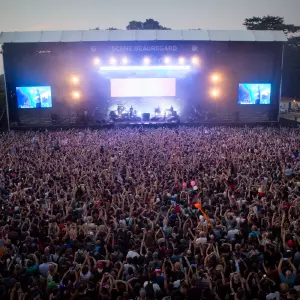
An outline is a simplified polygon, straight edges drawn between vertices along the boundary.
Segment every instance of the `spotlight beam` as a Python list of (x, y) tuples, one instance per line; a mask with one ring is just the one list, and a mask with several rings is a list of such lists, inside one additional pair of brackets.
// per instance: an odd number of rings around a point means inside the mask
[(212, 74), (211, 76), (211, 80), (212, 82), (216, 82), (220, 81), (220, 75), (215, 73), (216, 74)]
[(183, 65), (185, 62), (186, 61), (184, 57), (179, 57), (179, 58), (178, 60), (179, 64)]
[(128, 65), (128, 58), (127, 57), (123, 57), (122, 60), (122, 64), (126, 65), (127, 63)]
[(74, 99), (79, 99), (81, 95), (79, 91), (73, 91), (72, 96)]
[(98, 65), (102, 62), (101, 61), (99, 57), (95, 57), (93, 60), (94, 65)]
[(164, 58), (164, 63), (166, 64), (170, 64), (171, 62), (171, 58), (167, 56), (167, 57)]
[(77, 76), (73, 76), (71, 79), (72, 83), (74, 84), (78, 84), (79, 82), (79, 78)]
[(151, 63), (151, 59), (149, 57), (145, 57), (143, 60), (143, 62), (145, 65), (149, 65)]
[(220, 91), (218, 89), (215, 89), (211, 90), (211, 95), (213, 98), (217, 98), (220, 94)]
[(109, 62), (111, 65), (115, 65), (117, 62), (116, 58), (115, 57), (111, 57), (109, 61)]

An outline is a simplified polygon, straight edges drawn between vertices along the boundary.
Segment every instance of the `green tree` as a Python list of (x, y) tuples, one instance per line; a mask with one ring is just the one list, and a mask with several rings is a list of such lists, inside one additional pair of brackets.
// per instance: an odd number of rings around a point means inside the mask
[(299, 31), (300, 30), (300, 26), (296, 26), (291, 24), (285, 24), (284, 18), (277, 16), (266, 16), (262, 17), (258, 17), (246, 18), (243, 24), (248, 30), (275, 30), (284, 31), (286, 34), (291, 33), (295, 33)]
[[(144, 22), (140, 21), (136, 21), (134, 20), (129, 22), (127, 26), (126, 27), (127, 30), (169, 30), (171, 29), (163, 26), (157, 21), (151, 18), (150, 19), (146, 19)], [(106, 30), (120, 30), (114, 27), (110, 27)], [(95, 28), (91, 30), (101, 30), (100, 26)]]
[(127, 30), (142, 30), (143, 28), (143, 22), (139, 21), (133, 21), (135, 20), (131, 21), (130, 21), (128, 25), (126, 27)]
[[(114, 27), (110, 27), (105, 30), (119, 30), (119, 29)], [(99, 27), (97, 27), (95, 28), (90, 30), (101, 30), (101, 28)]]
[(134, 20), (129, 22), (129, 23), (126, 27), (127, 30), (169, 30), (171, 29), (163, 26), (157, 21), (151, 18), (150, 19), (146, 19), (146, 21), (145, 22), (137, 21)]
[(285, 47), (284, 56), (283, 72), (282, 93), (284, 96), (291, 97), (295, 97), (300, 98), (300, 36), (294, 34), (300, 32), (300, 27), (292, 24), (285, 24), (284, 18), (276, 16), (265, 16), (263, 17), (254, 17), (245, 19), (243, 25), (249, 30), (279, 30), (284, 32), (288, 38), (288, 42)]

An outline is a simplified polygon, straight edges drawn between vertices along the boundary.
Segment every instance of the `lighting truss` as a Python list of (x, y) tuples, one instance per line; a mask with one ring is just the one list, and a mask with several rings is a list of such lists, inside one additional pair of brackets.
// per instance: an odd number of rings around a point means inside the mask
[(100, 67), (100, 71), (151, 71), (149, 70), (158, 71), (169, 71), (173, 70), (182, 71), (189, 71), (191, 68), (191, 66), (187, 65), (183, 65), (179, 66), (175, 65), (170, 65), (168, 66), (102, 66)]

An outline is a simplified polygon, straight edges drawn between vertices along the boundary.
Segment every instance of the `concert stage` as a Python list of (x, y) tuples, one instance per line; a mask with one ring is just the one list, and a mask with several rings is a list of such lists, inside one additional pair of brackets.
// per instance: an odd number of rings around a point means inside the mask
[(236, 124), (272, 124), (279, 121), (279, 113), (283, 44), (287, 39), (282, 32), (272, 31), (204, 31), (200, 30), (190, 31), (171, 30), (165, 31), (117, 31), (83, 31), (0, 33), (0, 40), (2, 44), (7, 95), (8, 117), (7, 127), (13, 129), (36, 128), (93, 128), (135, 126), (177, 126), (183, 124), (190, 126), (205, 124), (209, 125)]

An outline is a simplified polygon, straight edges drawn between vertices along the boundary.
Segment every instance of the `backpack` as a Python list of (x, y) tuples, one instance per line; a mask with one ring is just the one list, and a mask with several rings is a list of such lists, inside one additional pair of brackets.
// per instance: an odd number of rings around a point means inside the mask
[(152, 299), (154, 298), (155, 294), (153, 286), (153, 282), (149, 282), (146, 286), (145, 288), (146, 294), (146, 296)]

